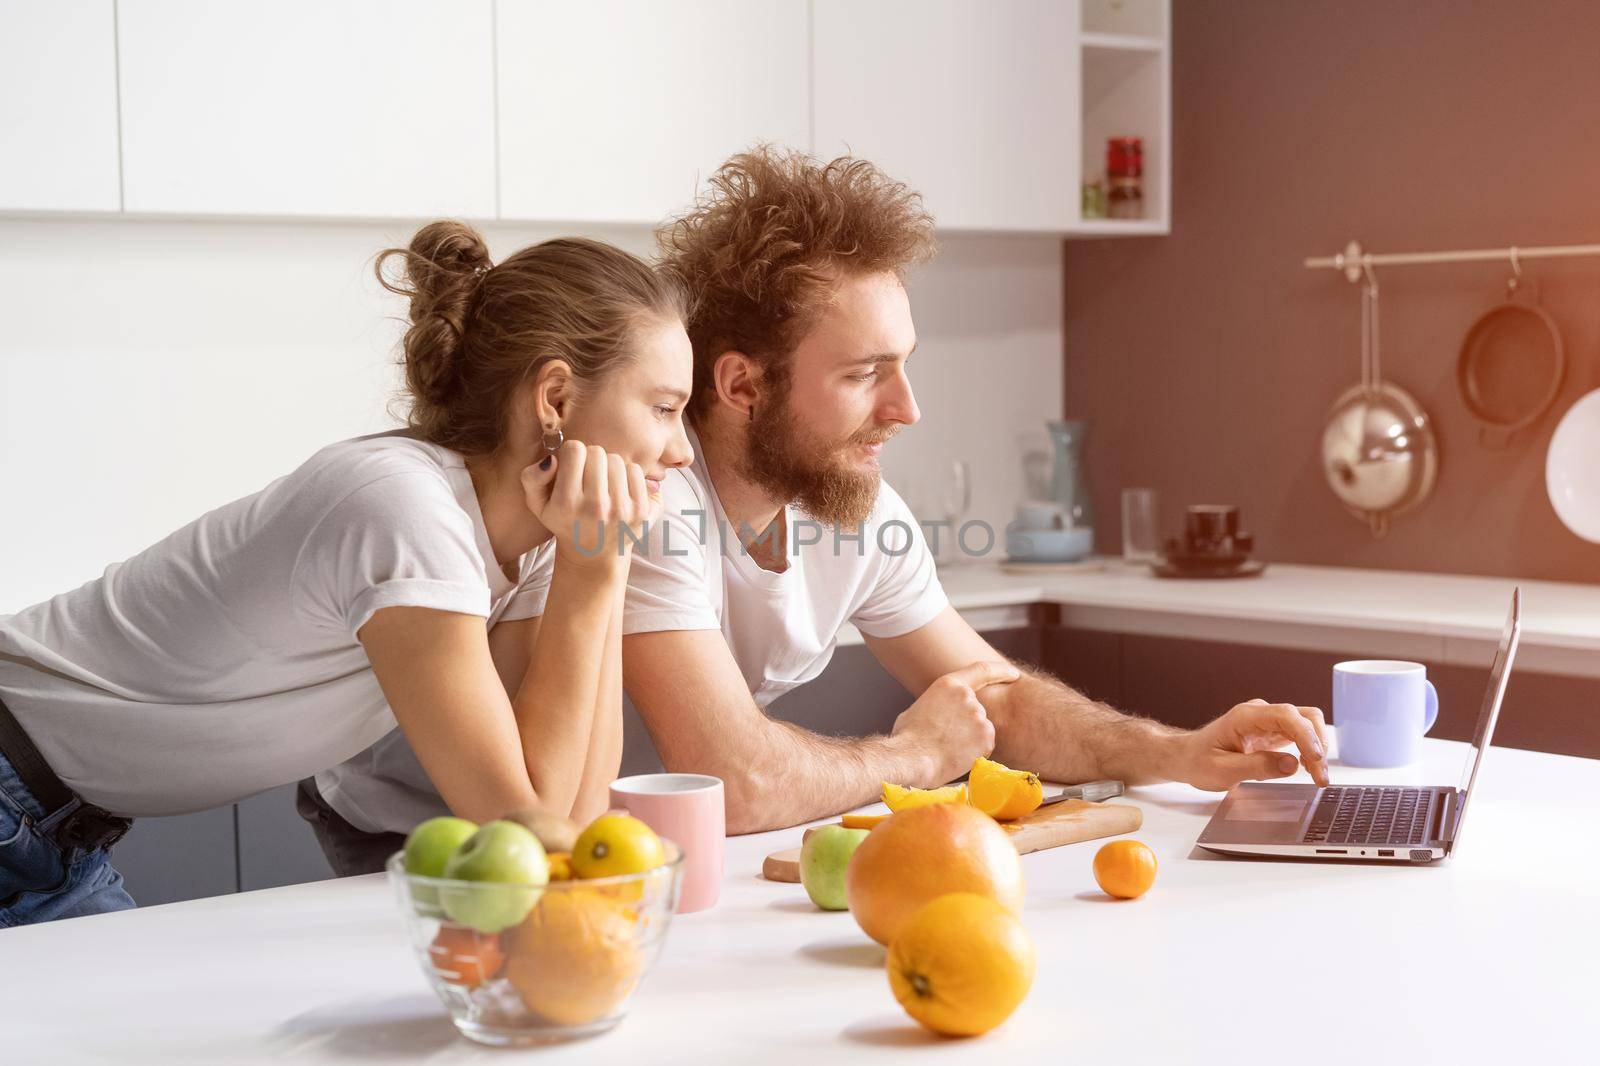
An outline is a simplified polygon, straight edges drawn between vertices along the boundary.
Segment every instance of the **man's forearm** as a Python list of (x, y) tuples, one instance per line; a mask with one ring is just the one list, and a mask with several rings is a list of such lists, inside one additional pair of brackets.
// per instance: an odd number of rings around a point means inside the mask
[(1102, 779), (1118, 779), (1131, 784), (1170, 779), (1176, 741), (1187, 734), (1181, 730), (1125, 713), (1088, 697), (1048, 674), (1022, 667), (1023, 677), (1013, 685), (989, 687), (978, 694), (996, 727), (995, 759), (1010, 766), (1031, 770), (1049, 780), (1071, 783)]
[(881, 735), (861, 738), (829, 737), (777, 719), (767, 719), (761, 728), (736, 748), (721, 751), (709, 761), (665, 757), (669, 771), (713, 773), (725, 780), (727, 832), (741, 834), (791, 826), (846, 811), (879, 798), (882, 781), (907, 782), (923, 779), (930, 759), (898, 737)]

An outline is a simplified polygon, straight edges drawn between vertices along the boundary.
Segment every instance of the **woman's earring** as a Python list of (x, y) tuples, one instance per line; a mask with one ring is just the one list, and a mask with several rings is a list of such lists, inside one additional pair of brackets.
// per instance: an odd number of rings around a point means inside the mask
[(565, 440), (564, 433), (559, 426), (546, 428), (543, 434), (542, 443), (547, 452), (551, 455), (556, 454), (564, 444)]

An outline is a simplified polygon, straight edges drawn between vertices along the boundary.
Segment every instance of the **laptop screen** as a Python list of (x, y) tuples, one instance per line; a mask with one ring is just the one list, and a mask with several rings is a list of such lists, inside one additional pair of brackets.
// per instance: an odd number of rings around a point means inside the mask
[(1492, 664), (1483, 704), (1472, 740), (1473, 754), (1462, 775), (1460, 787), (1463, 792), (1462, 806), (1456, 822), (1456, 840), (1459, 841), (1460, 826), (1465, 814), (1466, 803), (1491, 740), (1509, 678), (1510, 669), (1520, 638), (1520, 590), (1514, 588), (1510, 608)]

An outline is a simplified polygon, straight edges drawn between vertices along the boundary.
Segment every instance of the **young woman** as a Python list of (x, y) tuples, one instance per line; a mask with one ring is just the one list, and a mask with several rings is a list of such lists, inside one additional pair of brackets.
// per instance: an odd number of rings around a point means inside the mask
[[(90, 583), (0, 621), (0, 927), (133, 906), (108, 854), (133, 817), (197, 811), (302, 778), (354, 756), (398, 725), (451, 810), (479, 822), (534, 803), (581, 818), (602, 810), (621, 750), (620, 609), (633, 535), (652, 513), (660, 478), (692, 457), (680, 420), (692, 380), (681, 295), (640, 260), (600, 242), (566, 239), (537, 244), (493, 265), (480, 235), (460, 223), (436, 222), (378, 259), (379, 281), (411, 299), (403, 362), (410, 402), (408, 429), (334, 444), (259, 492), (209, 513)], [(383, 273), (392, 258), (404, 266), (398, 283)]]

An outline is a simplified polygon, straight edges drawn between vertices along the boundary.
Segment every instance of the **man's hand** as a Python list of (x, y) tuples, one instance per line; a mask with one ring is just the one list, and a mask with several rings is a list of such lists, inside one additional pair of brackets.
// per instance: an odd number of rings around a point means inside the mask
[[(1202, 728), (1179, 737), (1176, 759), (1168, 772), (1172, 778), (1209, 791), (1224, 791), (1245, 780), (1281, 778), (1293, 774), (1303, 762), (1316, 784), (1328, 785), (1325, 718), (1320, 708), (1270, 703), (1258, 699), (1237, 705)], [(1276, 748), (1292, 744), (1299, 750), (1299, 757)]]
[(996, 731), (976, 693), (988, 685), (1012, 683), (1020, 677), (1019, 671), (1007, 662), (980, 661), (941, 676), (931, 684), (915, 702), (897, 717), (891, 734), (908, 742), (924, 757), (928, 770), (927, 785), (940, 785), (968, 771), (977, 757), (987, 757), (994, 749)]

